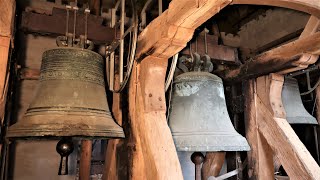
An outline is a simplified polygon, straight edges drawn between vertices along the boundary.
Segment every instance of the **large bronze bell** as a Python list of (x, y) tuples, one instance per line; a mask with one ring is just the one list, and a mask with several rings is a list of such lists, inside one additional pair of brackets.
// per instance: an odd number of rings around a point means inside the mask
[(202, 152), (207, 151), (248, 151), (250, 148), (245, 138), (235, 131), (227, 112), (222, 80), (217, 76), (207, 72), (187, 72), (176, 77), (174, 84), (173, 95), (171, 103), (171, 107), (169, 117), (169, 124), (177, 151), (198, 151)]
[(286, 117), (289, 124), (311, 124), (316, 125), (318, 124), (316, 119), (307, 112), (303, 105), (299, 90), (299, 88), (297, 80), (293, 78), (285, 78), (285, 81), (283, 86), (282, 95), (282, 99), (284, 108), (286, 112)]
[(68, 47), (51, 49), (43, 53), (40, 80), (40, 85), (36, 95), (29, 107), (23, 119), (10, 127), (7, 134), (9, 138), (33, 138), (48, 137), (77, 136), (86, 138), (113, 138), (124, 137), (123, 129), (119, 125), (115, 123), (110, 113), (106, 97), (104, 77), (104, 65), (102, 57), (98, 54), (92, 51), (84, 49)]

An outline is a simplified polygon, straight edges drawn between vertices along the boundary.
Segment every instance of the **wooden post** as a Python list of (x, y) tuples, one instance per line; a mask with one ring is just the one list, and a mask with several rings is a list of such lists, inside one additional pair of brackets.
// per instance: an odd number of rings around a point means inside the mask
[(91, 167), (91, 163), (92, 145), (92, 140), (82, 140), (81, 145), (80, 165), (79, 170), (79, 179), (82, 180), (89, 180), (90, 178)]
[(16, 5), (14, 0), (1, 0), (0, 2), (0, 6), (2, 10), (0, 16), (0, 116), (1, 124), (2, 126), (5, 110), (6, 96), (8, 88), (9, 74), (8, 70), (7, 72), (8, 66), (8, 60), (10, 47), (11, 43), (10, 44), (13, 34), (13, 28), (15, 13), (15, 7)]
[(164, 84), (167, 65), (167, 60), (151, 56), (149, 56), (139, 64), (135, 64), (129, 88), (129, 105), (130, 123), (132, 136), (130, 142), (135, 148), (135, 152), (131, 154), (133, 163), (129, 168), (130, 175), (129, 179), (153, 179), (158, 180), (173, 179), (178, 180), (183, 178), (180, 165), (172, 137), (170, 130), (167, 123), (165, 114), (166, 110)]
[[(118, 167), (120, 166), (117, 156), (118, 158), (119, 154), (119, 147), (123, 145), (123, 141), (125, 140), (119, 139), (110, 139), (107, 145), (107, 149), (105, 157), (105, 167), (103, 177), (104, 180), (115, 180), (122, 179), (119, 176), (118, 172), (122, 170), (123, 171), (123, 169)], [(121, 99), (122, 98), (121, 93), (113, 93), (113, 98), (112, 111), (116, 122), (121, 126), (123, 125)], [(119, 76), (117, 73), (115, 76), (115, 83), (114, 85), (117, 90), (120, 86), (119, 81)], [(123, 173), (121, 174), (126, 174), (126, 172), (121, 172)]]
[(256, 100), (255, 104), (257, 112), (256, 114), (257, 118), (257, 125), (260, 135), (262, 135), (280, 161), (290, 178), (291, 179), (320, 179), (320, 168), (306, 148), (295, 133), (287, 121), (285, 111), (282, 104), (281, 94), (284, 78), (282, 75), (274, 74), (270, 74), (270, 75), (257, 78), (256, 83), (257, 83), (256, 94)]
[(245, 108), (244, 115), (245, 113), (246, 133), (246, 137), (249, 143), (251, 150), (247, 152), (248, 158), (247, 156), (248, 162), (248, 174), (249, 180), (269, 180), (273, 179), (274, 170), (273, 165), (273, 155), (272, 150), (264, 138), (260, 134), (258, 130), (258, 126), (257, 125), (259, 120), (257, 117), (257, 110), (258, 106), (256, 104), (257, 99), (256, 94), (256, 80), (250, 80), (245, 83), (245, 87), (246, 91), (244, 91), (245, 99)]

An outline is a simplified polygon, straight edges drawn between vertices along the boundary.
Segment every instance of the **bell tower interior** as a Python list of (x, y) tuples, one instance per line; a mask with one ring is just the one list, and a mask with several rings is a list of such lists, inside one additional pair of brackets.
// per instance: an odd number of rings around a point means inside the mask
[(218, 180), (266, 180), (305, 179), (320, 180), (320, 31), (320, 4), (318, 0), (202, 0), (0, 0), (0, 153), (0, 180), (33, 180), (37, 179), (52, 180), (145, 180)]

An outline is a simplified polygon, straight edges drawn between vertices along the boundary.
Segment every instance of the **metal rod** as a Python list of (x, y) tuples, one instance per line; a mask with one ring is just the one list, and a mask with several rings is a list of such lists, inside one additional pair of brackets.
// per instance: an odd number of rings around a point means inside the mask
[(207, 39), (207, 30), (205, 27), (204, 32), (204, 36), (205, 50), (205, 54), (208, 54)]
[(91, 161), (92, 147), (92, 140), (82, 140), (81, 145), (80, 166), (79, 164), (79, 180), (89, 180), (90, 178)]
[(119, 60), (119, 77), (120, 85), (123, 81), (123, 66), (124, 50), (124, 41), (123, 37), (124, 33), (124, 28), (125, 12), (125, 0), (121, 0), (121, 17), (120, 24), (121, 22), (120, 29), (120, 37), (121, 37), (120, 41), (120, 45)]
[(162, 0), (158, 0), (158, 5), (159, 17), (161, 15), (163, 11), (162, 4)]
[(87, 40), (88, 30), (88, 14), (90, 14), (90, 11), (87, 7), (85, 10), (85, 46), (87, 44)]
[(73, 6), (74, 12), (74, 19), (73, 34), (73, 42), (75, 40), (76, 32), (76, 26), (77, 12), (78, 8), (76, 5), (74, 8)]
[(110, 80), (109, 87), (112, 92), (114, 89), (114, 74), (115, 60), (115, 56), (114, 54), (116, 53), (112, 52), (110, 55)]
[[(307, 72), (306, 75), (307, 80), (307, 84), (308, 92), (312, 87), (311, 88), (310, 76), (310, 72)], [(313, 95), (314, 94), (310, 93), (310, 96), (313, 101)]]
[(195, 165), (195, 180), (201, 180), (201, 165), (204, 160), (204, 157), (202, 153), (200, 152), (195, 152), (191, 155), (191, 159), (192, 161)]
[(69, 12), (71, 8), (71, 6), (67, 5), (66, 8), (67, 15), (66, 16), (66, 32), (65, 36), (67, 37), (69, 32)]
[(319, 152), (320, 154), (319, 149), (318, 138), (317, 127), (315, 127), (317, 126), (313, 127), (314, 131), (315, 141), (316, 148), (317, 160), (319, 164), (320, 162), (320, 156)]

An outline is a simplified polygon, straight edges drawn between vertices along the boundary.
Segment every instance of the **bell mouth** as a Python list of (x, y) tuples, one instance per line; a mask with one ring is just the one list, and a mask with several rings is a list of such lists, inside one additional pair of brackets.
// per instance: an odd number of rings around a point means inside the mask
[[(119, 125), (114, 122), (111, 116), (103, 115), (99, 116), (93, 115), (64, 115), (60, 114), (52, 115), (49, 116), (44, 114), (42, 115), (34, 115), (30, 116), (26, 115), (21, 121), (11, 126), (8, 131), (7, 138), (12, 139), (58, 139), (62, 137), (70, 137), (68, 136), (83, 138), (87, 139), (96, 138), (100, 139), (121, 138), (125, 137), (123, 130)], [(63, 122), (65, 123), (58, 123)]]

